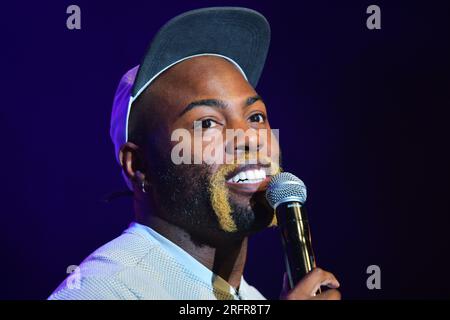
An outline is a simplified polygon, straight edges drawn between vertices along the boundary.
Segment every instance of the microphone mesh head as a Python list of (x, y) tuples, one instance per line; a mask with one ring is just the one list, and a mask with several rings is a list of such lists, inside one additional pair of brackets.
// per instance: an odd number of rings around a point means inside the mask
[(302, 180), (290, 173), (286, 172), (282, 172), (272, 177), (270, 182), (266, 191), (266, 198), (271, 207), (275, 209), (281, 203), (289, 201), (296, 201), (304, 204), (306, 200), (307, 196), (306, 187)]

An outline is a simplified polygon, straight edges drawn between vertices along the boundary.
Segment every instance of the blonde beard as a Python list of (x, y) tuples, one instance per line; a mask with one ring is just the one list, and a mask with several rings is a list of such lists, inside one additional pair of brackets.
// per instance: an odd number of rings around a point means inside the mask
[[(223, 231), (232, 233), (238, 231), (236, 224), (232, 217), (232, 211), (229, 199), (228, 189), (226, 186), (226, 182), (225, 177), (239, 166), (241, 164), (229, 164), (221, 166), (217, 172), (211, 177), (209, 185), (210, 197), (212, 207), (217, 217), (220, 227)], [(275, 175), (283, 170), (275, 162), (271, 162), (270, 175)], [(278, 225), (275, 213), (271, 222), (268, 227), (272, 227)]]

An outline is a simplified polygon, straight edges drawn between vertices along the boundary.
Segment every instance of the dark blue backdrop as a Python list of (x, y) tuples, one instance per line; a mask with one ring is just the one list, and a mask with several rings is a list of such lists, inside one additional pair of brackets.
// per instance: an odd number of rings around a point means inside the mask
[[(450, 296), (449, 281), (446, 273), (449, 268), (449, 131), (450, 83), (449, 6), (443, 1), (205, 1), (96, 1), (10, 2), (2, 4), (1, 31), (1, 172), (1, 231), (1, 299), (45, 299), (64, 278), (68, 265), (77, 264), (96, 248), (120, 234), (133, 217), (131, 199), (120, 199), (106, 205), (99, 200), (107, 193), (125, 189), (109, 138), (109, 118), (114, 90), (123, 72), (138, 63), (150, 39), (164, 22), (183, 11), (204, 6), (233, 5), (247, 6), (263, 13), (272, 25), (272, 43), (267, 62), (258, 90), (267, 102), (272, 128), (279, 128), (285, 168), (302, 178), (308, 187), (313, 240), (319, 265), (335, 273), (341, 283), (343, 298), (433, 298)], [(275, 229), (252, 238), (245, 278), (269, 298), (276, 298), (280, 289), (283, 266), (280, 241)], [(81, 7), (82, 30), (72, 32), (66, 28), (66, 7), (74, 3)], [(377, 4), (381, 7), (382, 30), (371, 31), (365, 27), (368, 4)], [(368, 291), (366, 268), (373, 263), (381, 267), (381, 290)]]

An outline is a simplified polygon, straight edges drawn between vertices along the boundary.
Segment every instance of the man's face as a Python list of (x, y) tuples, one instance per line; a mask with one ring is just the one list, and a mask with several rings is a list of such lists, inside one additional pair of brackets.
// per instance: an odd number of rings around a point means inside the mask
[[(266, 227), (274, 222), (273, 212), (264, 201), (264, 191), (271, 176), (279, 171), (278, 164), (279, 152), (278, 141), (272, 141), (265, 104), (252, 87), (244, 78), (237, 68), (225, 59), (218, 57), (205, 56), (188, 59), (174, 66), (165, 72), (143, 93), (139, 106), (149, 107), (150, 112), (146, 117), (151, 124), (147, 134), (148, 147), (145, 154), (153, 204), (161, 217), (187, 231), (201, 242), (228, 237), (241, 237)], [(188, 134), (192, 146), (189, 150), (191, 159), (202, 159), (202, 164), (174, 164), (172, 150), (180, 141), (172, 141), (171, 137), (174, 130), (184, 129)], [(246, 139), (238, 141), (235, 137), (229, 135), (230, 129), (246, 131), (248, 134)], [(252, 159), (254, 164), (243, 164), (242, 159)], [(225, 156), (232, 156), (233, 162), (225, 161)], [(222, 151), (219, 162), (217, 157), (218, 151)], [(265, 149), (266, 157), (258, 152)], [(205, 154), (205, 149), (216, 151)], [(260, 134), (265, 130), (269, 131), (268, 135)], [(208, 140), (204, 137), (222, 137)]]

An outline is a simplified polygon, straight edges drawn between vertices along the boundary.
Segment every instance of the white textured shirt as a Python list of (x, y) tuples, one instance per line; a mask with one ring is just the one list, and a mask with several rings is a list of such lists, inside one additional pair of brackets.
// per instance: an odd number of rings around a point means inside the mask
[(214, 273), (178, 246), (149, 227), (144, 225), (133, 222), (121, 235), (98, 249), (84, 260), (81, 264), (48, 298), (52, 300), (99, 299), (158, 299), (163, 300), (187, 299), (191, 300), (228, 299), (258, 300), (265, 299), (255, 288), (247, 284), (242, 276), (238, 292), (223, 279)]

